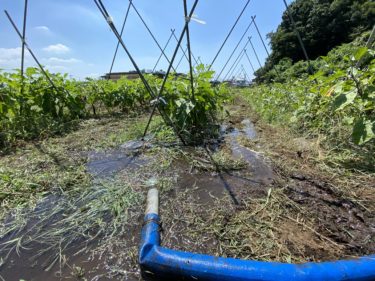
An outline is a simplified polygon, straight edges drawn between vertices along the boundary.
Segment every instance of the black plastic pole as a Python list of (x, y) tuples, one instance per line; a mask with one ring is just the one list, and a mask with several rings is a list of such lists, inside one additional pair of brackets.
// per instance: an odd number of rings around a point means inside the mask
[[(161, 52), (169, 64), (170, 64), (170, 60), (169, 59), (166, 55), (153, 33), (152, 33), (150, 29), (137, 9), (131, 0), (129, 0), (130, 3), (133, 8), (144, 25), (151, 36)], [(176, 72), (174, 68), (172, 65), (173, 70)]]
[(195, 65), (198, 65), (199, 64), (198, 61), (194, 55), (192, 51), (191, 54), (194, 61)]
[[(157, 103), (161, 96), (164, 90), (165, 86), (167, 80), (172, 67), (172, 65), (175, 59), (179, 49), (182, 41), (186, 32), (187, 27), (190, 21), (189, 19), (191, 18), (199, 1), (200, 0), (195, 0), (195, 1), (188, 17), (189, 18), (185, 18), (185, 23), (184, 27), (182, 31), (176, 47), (170, 63), (166, 74), (163, 81), (158, 95), (149, 119), (144, 132), (144, 136), (146, 135), (154, 113), (155, 113), (155, 109), (157, 105)], [(182, 143), (186, 144), (184, 141)]]
[(239, 54), (235, 61), (233, 63), (231, 67), (227, 73), (224, 77), (223, 80), (224, 80), (230, 77), (233, 73), (242, 59), (244, 55), (244, 50), (242, 50)]
[(24, 65), (25, 47), (26, 33), (26, 26), (27, 16), (28, 0), (25, 0), (24, 11), (23, 23), (22, 38), (22, 44), (21, 63), (21, 97), (23, 97), (24, 91)]
[(187, 50), (187, 48), (184, 49), (186, 50), (182, 50), (183, 52), (183, 53), (175, 68), (177, 70), (181, 63), (184, 57), (186, 57), (186, 58), (188, 62), (188, 58), (186, 54)]
[(298, 30), (292, 14), (290, 11), (289, 7), (286, 1), (287, 0), (283, 0), (285, 7), (286, 7), (287, 13), (292, 24), (295, 32), (297, 36), (298, 40), (303, 51), (305, 57), (308, 63), (310, 75), (312, 72), (311, 66), (310, 64), (310, 60), (306, 49), (301, 36)]
[[(134, 59), (127, 48), (116, 28), (111, 18), (105, 8), (101, 0), (94, 0), (94, 4), (95, 3), (110, 27), (114, 34), (115, 35), (131, 61), (138, 74), (146, 89), (154, 99), (156, 96), (152, 89), (143, 75)], [(165, 122), (173, 128), (175, 132), (182, 142), (184, 144), (186, 143), (185, 142), (178, 130), (172, 121), (169, 117), (162, 109), (158, 107), (158, 98), (154, 106), (153, 111), (155, 111), (156, 106), (158, 110)]]
[[(245, 79), (246, 81), (250, 82), (250, 77), (247, 72), (245, 68), (244, 68), (242, 64), (242, 68), (245, 75)], [(246, 76), (248, 79), (246, 80)]]
[[(194, 89), (194, 82), (193, 71), (192, 60), (191, 49), (190, 38), (189, 25), (187, 25), (186, 32), (187, 45), (188, 53), (189, 61), (188, 59), (189, 64), (190, 74), (190, 79), (191, 87), (192, 97), (193, 103), (195, 98)], [(185, 19), (186, 21), (190, 21), (190, 18), (188, 18), (187, 1), (185, 0), (183, 0), (184, 6), (184, 13)]]
[(243, 66), (241, 63), (241, 66), (239, 70), (236, 75), (236, 78), (241, 77), (242, 74), (244, 74)]
[(255, 69), (247, 53), (247, 52), (246, 48), (244, 51), (248, 61), (253, 71), (253, 73), (255, 73)]
[[(181, 45), (180, 48), (180, 49), (183, 53), (187, 60), (188, 60), (188, 58), (186, 54), (186, 50), (183, 49)], [(194, 60), (196, 64), (198, 64), (197, 60), (196, 60), (194, 55), (193, 52), (191, 53)], [(178, 41), (178, 39), (175, 34), (174, 37), (176, 41), (177, 43)], [(177, 70), (177, 67), (176, 68)]]
[[(126, 14), (124, 19), (120, 34), (121, 38), (123, 38), (122, 37), (127, 20), (129, 13), (131, 5), (131, 4), (133, 0), (129, 0), (129, 4), (127, 8)], [(109, 72), (108, 78), (109, 80), (113, 69), (113, 68), (118, 51), (120, 44), (119, 40), (117, 43), (117, 44), (113, 58)]]
[[(167, 41), (167, 42), (164, 47), (163, 49), (164, 53), (169, 44), (172, 37), (173, 37), (175, 30), (176, 29), (171, 29), (171, 34)], [(163, 53), (161, 53), (152, 71), (153, 72), (154, 72), (161, 59), (163, 55)]]
[(236, 51), (246, 34), (251, 26), (253, 22), (251, 21), (249, 25), (247, 27), (237, 44), (229, 57), (219, 74), (216, 79), (217, 80), (219, 80), (220, 77), (227, 65)]
[(251, 40), (251, 37), (248, 37), (248, 39), (255, 55), (261, 69), (262, 66), (256, 51), (254, 46)]
[(201, 59), (199, 55), (198, 57), (198, 61), (200, 64), (204, 64), (203, 63)]
[(226, 79), (228, 75), (231, 71), (237, 62), (240, 58), (241, 54), (242, 53), (244, 49), (246, 49), (247, 46), (249, 42), (247, 41), (240, 53), (238, 55), (236, 59), (231, 66), (228, 71), (224, 78), (225, 81), (225, 77)]
[(255, 27), (260, 39), (265, 50), (268, 56), (270, 56), (270, 54), (267, 48), (262, 36), (260, 32), (257, 24), (256, 23), (255, 18), (256, 20), (256, 15), (255, 15), (251, 17), (253, 21)]
[(232, 81), (237, 79), (238, 77), (241, 73), (242, 69), (240, 67), (237, 72), (233, 75), (233, 77)]
[(58, 89), (50, 77), (44, 69), (35, 55), (24, 39), (21, 33), (17, 27), (9, 14), (5, 9), (4, 11), (5, 13), (10, 22), (15, 30), (22, 41), (22, 42), (25, 47), (29, 52), (35, 61), (38, 65), (42, 72), (53, 88), (57, 91), (59, 91)]
[[(251, 17), (253, 18), (252, 19), (254, 23), (254, 25), (255, 27), (259, 37), (266, 52), (268, 57), (270, 56), (270, 54), (262, 36), (259, 29), (257, 24), (256, 23), (255, 18), (256, 20), (256, 15), (255, 15)], [(280, 74), (275, 64), (274, 68), (278, 77), (280, 77)], [(255, 73), (255, 70), (254, 71)]]
[(239, 21), (241, 17), (245, 11), (251, 0), (248, 0), (245, 5), (240, 14), (237, 18), (234, 24), (230, 30), (224, 41), (216, 54), (214, 58), (209, 66), (208, 71), (212, 68), (212, 66), (216, 60), (222, 50), (228, 39), (232, 33), (234, 29)]
[(230, 72), (224, 77), (224, 81), (227, 77), (229, 79), (233, 74), (239, 64), (244, 56), (244, 52), (242, 51), (240, 54), (240, 56), (231, 72)]

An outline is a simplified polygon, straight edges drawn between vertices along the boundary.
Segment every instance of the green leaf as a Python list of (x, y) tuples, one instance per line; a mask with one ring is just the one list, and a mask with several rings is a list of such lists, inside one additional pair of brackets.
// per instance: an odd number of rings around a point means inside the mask
[(12, 119), (16, 116), (15, 115), (14, 111), (10, 108), (8, 108), (8, 110), (7, 115), (6, 113), (7, 118)]
[(347, 106), (351, 104), (353, 104), (353, 102), (357, 95), (357, 91), (353, 90), (352, 91), (340, 94), (337, 96), (336, 97), (333, 103), (334, 110), (337, 111), (344, 109)]
[(355, 144), (361, 145), (369, 141), (374, 138), (375, 138), (375, 122), (371, 122), (371, 120), (366, 120), (362, 118), (358, 120), (354, 126), (352, 134), (352, 137)]
[(355, 60), (359, 61), (367, 52), (369, 50), (365, 47), (362, 47), (358, 49), (354, 56)]
[(42, 108), (36, 105), (33, 105), (33, 107), (32, 105), (30, 109), (33, 111), (37, 112), (41, 112), (42, 110)]

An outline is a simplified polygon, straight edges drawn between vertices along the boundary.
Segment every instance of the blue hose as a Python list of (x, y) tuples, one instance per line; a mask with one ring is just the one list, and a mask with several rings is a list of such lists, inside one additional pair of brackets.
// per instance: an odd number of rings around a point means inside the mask
[(159, 221), (159, 216), (154, 213), (148, 213), (145, 217), (142, 233), (139, 257), (139, 261), (144, 278), (149, 278), (163, 280), (204, 280), (209, 281), (213, 280), (228, 281), (306, 281), (326, 280), (333, 281), (366, 281), (375, 280), (375, 255), (349, 260), (345, 260), (330, 262), (295, 264), (272, 262), (265, 262), (216, 257), (167, 249), (160, 246)]

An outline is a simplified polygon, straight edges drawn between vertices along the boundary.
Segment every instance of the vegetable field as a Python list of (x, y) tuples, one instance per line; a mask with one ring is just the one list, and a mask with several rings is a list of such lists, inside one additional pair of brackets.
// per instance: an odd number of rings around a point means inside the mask
[[(128, 80), (124, 78), (117, 81), (89, 79), (85, 81), (79, 81), (68, 79), (66, 74), (56, 74), (50, 75), (58, 89), (53, 89), (45, 77), (37, 68), (28, 68), (26, 74), (23, 87), (20, 74), (0, 72), (0, 111), (1, 143), (3, 147), (8, 146), (18, 139), (24, 139), (28, 140), (63, 133), (73, 127), (76, 121), (87, 118), (115, 114), (126, 114), (144, 112), (151, 108), (151, 102), (155, 102), (140, 80)], [(197, 70), (195, 83), (196, 91), (194, 100), (192, 99), (189, 81), (184, 78), (171, 78), (165, 86), (165, 93), (162, 104), (163, 108), (171, 119), (177, 125), (179, 133), (185, 134), (193, 141), (202, 138), (203, 134), (209, 137), (217, 131), (215, 127), (216, 113), (220, 110), (222, 102), (227, 98), (224, 86), (213, 88), (210, 83), (213, 72), (204, 71), (204, 67), (200, 66)], [(150, 75), (147, 79), (155, 90), (159, 88), (163, 81)], [(199, 120), (204, 122), (195, 122)]]
[[(174, 280), (213, 280), (201, 266), (194, 272), (197, 259), (209, 260), (220, 268), (231, 257), (230, 264), (256, 264), (245, 269), (246, 278), (271, 276), (269, 280), (287, 280), (292, 272), (311, 280), (326, 280), (339, 275), (335, 280), (373, 280), (375, 269), (369, 266), (361, 270), (363, 263), (374, 263), (375, 245), (375, 28), (375, 4), (370, 0), (294, 1), (216, 1), (167, 1), (170, 7), (160, 1), (126, 1), (126, 10), (119, 12), (121, 1), (37, 1), (25, 2), (22, 12), (16, 1), (6, 0), (5, 19), (21, 47), (10, 49), (0, 43), (0, 80), (0, 281), (63, 280), (83, 280), (160, 281), (172, 271)], [(109, 74), (102, 64), (109, 42), (116, 46)], [(100, 74), (75, 77), (72, 73), (77, 70), (87, 74), (90, 68), (100, 67)], [(36, 15), (41, 2), (53, 16)], [(73, 71), (53, 71), (56, 62)], [(177, 27), (164, 34), (165, 21)], [(159, 256), (164, 250), (168, 253), (168, 266), (162, 266), (166, 259)], [(57, 38), (68, 45), (44, 43)], [(272, 275), (279, 266), (292, 269)], [(355, 271), (345, 266), (335, 267), (347, 263), (355, 264)], [(85, 14), (76, 24), (76, 12)], [(319, 272), (322, 264), (333, 269)], [(264, 26), (273, 27), (266, 36)], [(94, 53), (95, 48), (103, 48), (100, 55)], [(177, 13), (177, 2), (184, 8)], [(95, 30), (94, 38), (85, 35)], [(23, 29), (18, 27), (23, 15)], [(151, 213), (145, 215), (145, 204)], [(154, 197), (147, 199), (150, 189)], [(84, 58), (96, 59), (89, 63)], [(16, 60), (17, 68), (10, 67)]]

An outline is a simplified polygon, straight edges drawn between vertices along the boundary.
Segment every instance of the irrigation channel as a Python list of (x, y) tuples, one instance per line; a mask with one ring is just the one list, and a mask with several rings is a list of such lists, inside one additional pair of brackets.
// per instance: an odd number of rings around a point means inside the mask
[[(158, 143), (151, 135), (144, 142), (131, 140), (111, 149), (75, 152), (85, 159), (85, 171), (92, 177), (91, 186), (81, 194), (52, 193), (40, 201), (35, 208), (24, 210), (22, 227), (15, 229), (2, 239), (0, 276), (4, 280), (142, 280), (138, 264), (138, 250), (144, 212), (145, 194), (149, 188), (156, 187), (161, 191), (160, 210), (162, 219), (161, 232), (163, 246), (173, 249), (220, 256), (269, 261), (295, 262), (322, 261), (355, 257), (370, 254), (374, 249), (375, 221), (374, 212), (363, 205), (339, 192), (325, 175), (314, 174), (314, 167), (307, 165), (306, 158), (313, 148), (307, 140), (296, 139), (287, 147), (290, 155), (281, 149), (286, 149), (282, 132), (263, 124), (242, 104), (230, 105), (231, 114), (224, 122), (221, 128), (221, 138), (201, 147), (178, 147), (173, 143)], [(106, 208), (108, 202), (118, 205), (118, 216), (114, 218)], [(10, 215), (5, 224), (17, 226), (16, 216)], [(288, 165), (300, 162), (299, 169), (291, 169)], [(121, 202), (111, 201), (116, 196), (127, 199)], [(97, 123), (88, 130), (98, 130)]]

